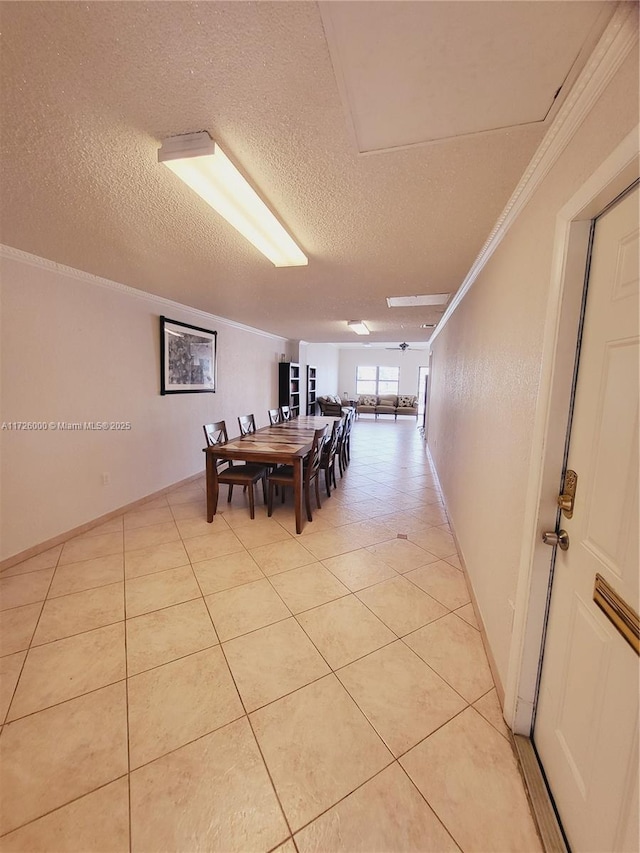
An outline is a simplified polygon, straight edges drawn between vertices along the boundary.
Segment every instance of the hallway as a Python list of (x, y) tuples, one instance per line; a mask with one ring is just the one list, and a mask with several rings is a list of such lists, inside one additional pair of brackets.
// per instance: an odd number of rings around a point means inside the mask
[(227, 505), (225, 488), (212, 526), (204, 518), (204, 477), (4, 572), (0, 580), (0, 786), (3, 796), (0, 829), (2, 851), (189, 851), (363, 851), (454, 851), (496, 853), (541, 849), (499, 705), (466, 585), (424, 443), (412, 420), (359, 419), (353, 427), (351, 465), (301, 536), (295, 536), (291, 503), (277, 504), (270, 520), (260, 499), (252, 522), (240, 490)]

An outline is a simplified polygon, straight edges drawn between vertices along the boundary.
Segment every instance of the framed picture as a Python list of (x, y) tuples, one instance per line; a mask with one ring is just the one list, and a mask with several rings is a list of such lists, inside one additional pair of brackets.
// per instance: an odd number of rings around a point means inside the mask
[(217, 332), (175, 321), (161, 315), (160, 320), (161, 342), (161, 394), (216, 392), (216, 346)]

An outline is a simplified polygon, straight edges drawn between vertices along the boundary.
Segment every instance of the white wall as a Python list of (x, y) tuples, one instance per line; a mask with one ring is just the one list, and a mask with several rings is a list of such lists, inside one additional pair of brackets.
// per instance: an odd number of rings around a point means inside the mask
[(556, 214), (638, 121), (637, 47), (627, 58), (536, 192), (433, 344), (428, 435), (429, 444), (502, 684), (507, 678), (513, 614), (522, 541), (529, 533), (523, 529), (533, 426), (535, 420), (545, 317), (547, 309)]
[[(230, 435), (238, 434), (236, 416), (253, 411), (259, 425), (267, 424), (267, 409), (277, 405), (277, 365), (280, 353), (286, 349), (283, 339), (239, 327), (202, 313), (129, 289), (99, 283), (94, 279), (6, 249), (1, 259), (1, 421), (53, 422), (118, 421), (131, 422), (131, 431), (52, 431), (0, 430), (0, 559), (4, 559), (199, 472), (204, 468), (202, 424), (225, 418)], [(214, 394), (160, 395), (159, 315), (218, 331), (218, 391)], [(110, 485), (102, 486), (102, 473), (109, 473)]]
[(400, 366), (399, 383), (399, 394), (418, 394), (418, 375), (420, 366), (428, 367), (428, 352), (424, 350), (410, 350), (404, 351), (381, 348), (368, 347), (359, 349), (349, 348), (340, 349), (339, 374), (339, 387), (337, 392), (341, 395), (346, 391), (350, 398), (356, 398), (356, 370), (358, 366)]
[(309, 343), (306, 348), (306, 355), (307, 363), (316, 367), (316, 397), (328, 394), (338, 394), (339, 363), (340, 351), (334, 344), (319, 344)]

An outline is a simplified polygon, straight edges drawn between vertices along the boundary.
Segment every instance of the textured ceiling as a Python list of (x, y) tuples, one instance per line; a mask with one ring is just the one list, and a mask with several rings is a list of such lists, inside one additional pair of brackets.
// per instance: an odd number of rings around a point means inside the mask
[[(457, 290), (544, 134), (549, 119), (536, 121), (541, 109), (535, 104), (526, 124), (498, 131), (366, 155), (359, 154), (343, 103), (318, 5), (312, 2), (6, 2), (1, 4), (1, 241), (7, 245), (286, 337), (310, 341), (354, 342), (345, 321), (364, 318), (373, 332), (368, 341), (422, 341), (430, 334), (418, 327), (442, 316), (436, 309), (388, 309), (384, 297)], [(163, 137), (206, 129), (244, 172), (310, 258), (308, 267), (277, 269), (157, 162), (157, 150)], [(561, 87), (569, 66), (574, 74), (585, 45), (605, 23), (606, 2), (497, 3), (479, 1), (472, 6), (505, 7), (503, 31), (492, 47), (509, 41), (520, 5), (530, 18), (536, 7), (544, 7), (545, 27), (554, 27), (554, 16), (573, 32), (569, 47), (554, 60), (558, 81), (545, 79), (546, 89)], [(350, 14), (370, 15), (373, 8), (410, 6), (420, 10), (411, 27), (436, 27), (440, 2), (374, 4), (355, 2)], [(527, 72), (533, 79), (551, 47), (532, 42)], [(452, 112), (460, 111), (460, 82), (451, 70), (437, 84), (450, 88)], [(468, 26), (459, 29), (456, 50), (462, 55), (473, 32)], [(406, 128), (410, 113), (395, 110), (398, 135)], [(367, 30), (375, 57), (376, 28), (369, 19)], [(464, 116), (452, 114), (451, 127), (464, 128)], [(400, 41), (396, 49), (398, 67), (407, 61)], [(395, 19), (387, 13), (378, 25), (387, 31)], [(563, 51), (554, 39), (554, 54)]]

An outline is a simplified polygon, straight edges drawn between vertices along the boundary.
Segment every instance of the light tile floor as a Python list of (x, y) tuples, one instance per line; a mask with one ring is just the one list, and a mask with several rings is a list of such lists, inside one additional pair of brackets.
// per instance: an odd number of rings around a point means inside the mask
[(0, 576), (0, 792), (0, 850), (10, 851), (191, 853), (196, 850), (293, 852), (372, 851), (537, 851), (541, 848), (501, 713), (465, 581), (424, 444), (414, 422), (360, 419), (353, 430), (352, 464), (301, 536), (295, 536), (291, 503), (277, 504), (271, 520), (260, 503), (252, 522), (240, 490), (210, 525), (206, 523), (203, 478), (6, 571)]

